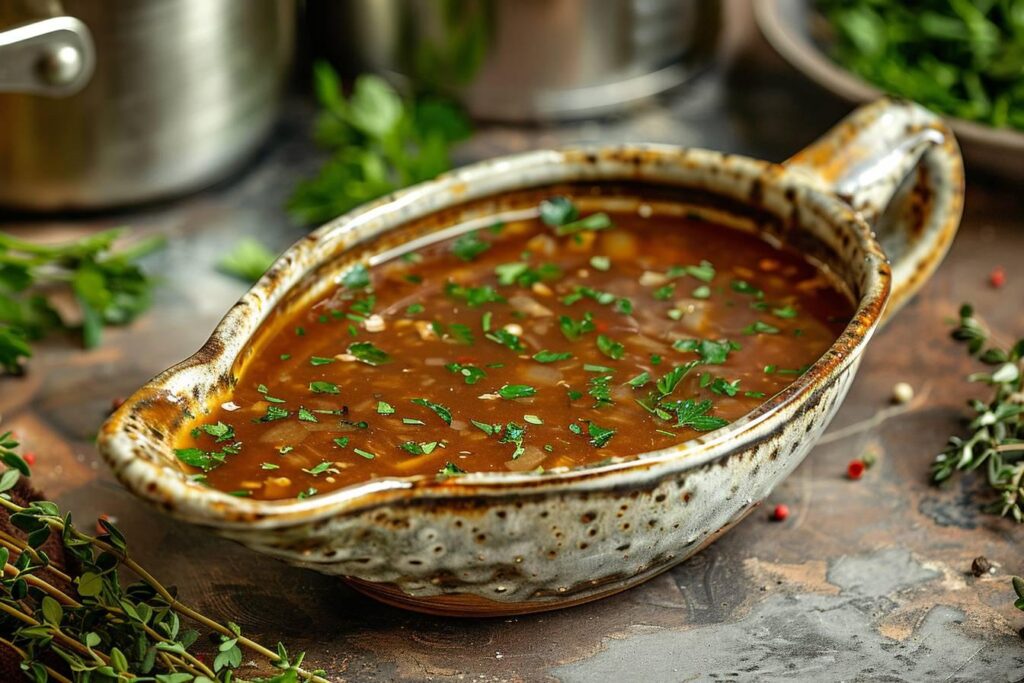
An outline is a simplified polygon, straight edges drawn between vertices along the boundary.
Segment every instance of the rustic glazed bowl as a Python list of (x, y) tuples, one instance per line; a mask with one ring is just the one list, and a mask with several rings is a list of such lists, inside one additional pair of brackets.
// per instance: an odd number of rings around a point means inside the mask
[[(812, 146), (781, 165), (711, 151), (660, 146), (622, 146), (540, 151), (482, 162), (371, 203), (329, 223), (292, 247), (228, 314), (199, 353), (156, 377), (126, 402), (102, 428), (98, 448), (120, 481), (138, 496), (174, 516), (211, 529), (263, 553), (342, 578), (380, 600), (411, 609), (454, 615), (502, 615), (546, 610), (592, 600), (638, 584), (686, 559), (738, 522), (801, 462), (836, 412), (856, 372), (863, 351), (876, 328), (917, 290), (940, 262), (955, 233), (962, 209), (963, 170), (955, 139), (937, 117), (915, 105), (883, 100), (855, 112)], [(247, 344), (271, 312), (300, 304), (332, 287), (336, 274), (356, 262), (379, 263), (401, 244), (430, 238), (461, 223), (536, 206), (537, 200), (574, 182), (595, 190), (589, 200), (622, 209), (668, 195), (678, 210), (767, 235), (811, 255), (826, 267), (856, 303), (856, 312), (843, 333), (809, 371), (750, 414), (717, 431), (667, 449), (571, 470), (543, 474), (481, 473), (440, 481), (430, 477), (382, 478), (303, 500), (260, 501), (231, 496), (190, 481), (175, 457), (173, 445), (189, 414), (199, 415), (226, 397), (252, 351)]]

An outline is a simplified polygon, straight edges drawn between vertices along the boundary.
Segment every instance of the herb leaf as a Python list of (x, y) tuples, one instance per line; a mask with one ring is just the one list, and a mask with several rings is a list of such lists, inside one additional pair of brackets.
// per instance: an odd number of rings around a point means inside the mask
[(391, 362), (390, 356), (385, 352), (378, 348), (371, 342), (354, 342), (348, 346), (347, 353), (353, 356), (360, 362), (373, 366), (377, 366)]
[(431, 410), (441, 418), (446, 424), (450, 426), (452, 421), (452, 415), (450, 409), (440, 404), (432, 402), (423, 398), (417, 398), (411, 400), (412, 403), (429, 408)]

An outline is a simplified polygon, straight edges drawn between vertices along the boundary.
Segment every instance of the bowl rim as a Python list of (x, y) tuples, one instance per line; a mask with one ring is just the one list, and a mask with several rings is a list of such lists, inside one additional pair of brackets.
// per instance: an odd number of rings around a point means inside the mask
[[(785, 166), (738, 155), (664, 144), (612, 144), (537, 150), (477, 162), (362, 205), (330, 221), (289, 247), (225, 315), (199, 351), (157, 375), (134, 393), (104, 422), (97, 439), (97, 448), (118, 479), (136, 495), (182, 519), (209, 526), (275, 528), (351, 513), (399, 500), (505, 496), (603, 488), (635, 477), (645, 479), (697, 468), (730, 454), (758, 436), (756, 430), (789, 408), (808, 400), (820, 386), (858, 358), (880, 321), (890, 293), (892, 276), (888, 261), (865, 220), (838, 196), (819, 190)], [(257, 500), (235, 496), (188, 480), (185, 472), (138, 450), (148, 442), (133, 421), (136, 412), (158, 400), (174, 402), (189, 374), (223, 367), (218, 372), (230, 372), (238, 356), (272, 310), (307, 273), (322, 265), (336, 242), (358, 235), (359, 228), (392, 215), (392, 225), (372, 230), (341, 250), (365, 245), (380, 236), (420, 218), (469, 201), (557, 184), (638, 180), (648, 186), (673, 186), (662, 169), (681, 166), (701, 172), (732, 174), (738, 182), (755, 181), (794, 193), (790, 200), (836, 228), (852, 232), (867, 263), (866, 280), (850, 320), (831, 346), (800, 377), (739, 419), (722, 428), (666, 448), (601, 463), (541, 474), (505, 472), (473, 473), (440, 481), (426, 476), (372, 479), (305, 499)], [(629, 176), (626, 171), (649, 163), (651, 176)], [(506, 185), (472, 194), (485, 180)], [(546, 172), (556, 177), (527, 180), (529, 172)], [(414, 206), (421, 213), (398, 218), (398, 214)], [(234, 331), (252, 324), (251, 332), (240, 337)]]

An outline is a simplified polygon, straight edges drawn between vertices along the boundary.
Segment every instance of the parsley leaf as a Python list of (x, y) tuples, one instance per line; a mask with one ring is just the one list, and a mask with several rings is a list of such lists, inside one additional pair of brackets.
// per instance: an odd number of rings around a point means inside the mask
[(467, 262), (473, 260), (491, 248), (490, 242), (480, 239), (478, 232), (475, 230), (459, 236), (452, 244), (451, 251), (460, 259)]
[(324, 381), (314, 381), (309, 384), (310, 389), (313, 393), (324, 394), (339, 394), (339, 389), (336, 384)]
[(357, 263), (345, 272), (341, 279), (342, 285), (347, 289), (363, 289), (369, 286), (370, 282), (369, 272), (365, 264), (361, 263)]
[(624, 356), (625, 350), (624, 345), (605, 335), (599, 335), (597, 338), (597, 345), (599, 350), (605, 355), (614, 360), (620, 360)]
[(779, 328), (761, 321), (756, 321), (742, 329), (742, 333), (745, 335), (754, 335), (762, 333), (769, 334), (777, 334), (781, 331)]
[(378, 348), (371, 342), (354, 342), (348, 346), (347, 353), (353, 356), (359, 361), (372, 366), (378, 366), (384, 364), (389, 363), (391, 359), (387, 353)]
[(534, 354), (532, 358), (538, 362), (543, 363), (550, 363), (562, 360), (567, 360), (573, 357), (572, 353), (568, 352), (555, 352), (546, 350), (542, 350)]
[(710, 400), (697, 401), (693, 399), (687, 399), (663, 405), (665, 409), (674, 413), (677, 419), (675, 427), (691, 427), (698, 431), (711, 431), (729, 424), (728, 420), (707, 415), (713, 406)]
[(603, 448), (608, 442), (616, 433), (615, 429), (601, 427), (590, 420), (588, 424), (588, 433), (590, 437), (590, 444), (596, 448)]
[(509, 400), (534, 396), (537, 393), (535, 388), (529, 385), (515, 384), (505, 384), (498, 391), (498, 395), (505, 399)]
[(472, 365), (465, 365), (457, 363), (450, 363), (445, 365), (446, 369), (453, 373), (459, 374), (464, 378), (465, 384), (470, 385), (476, 384), (479, 380), (485, 378), (486, 374), (483, 370)]
[(322, 222), (401, 187), (429, 179), (450, 168), (449, 150), (453, 143), (468, 136), (471, 127), (460, 108), (436, 97), (423, 97), (405, 101), (382, 77), (366, 74), (357, 77), (350, 97), (343, 94), (339, 76), (325, 61), (314, 64), (314, 86), (321, 111), (315, 123), (315, 140), (331, 154), (315, 178), (298, 183), (288, 203), (288, 210), (295, 219), (303, 223)]
[(446, 424), (450, 426), (452, 421), (452, 415), (450, 409), (440, 404), (432, 402), (423, 398), (417, 398), (411, 400), (412, 403), (429, 408), (431, 410), (441, 418)]

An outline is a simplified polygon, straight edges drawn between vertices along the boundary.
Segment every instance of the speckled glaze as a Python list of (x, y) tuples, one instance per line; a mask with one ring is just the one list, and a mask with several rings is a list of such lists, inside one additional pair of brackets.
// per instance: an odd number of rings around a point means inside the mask
[[(689, 557), (739, 521), (800, 463), (829, 423), (851, 384), (864, 348), (877, 326), (911, 296), (940, 262), (955, 233), (962, 209), (963, 169), (955, 140), (936, 117), (915, 105), (883, 100), (855, 112), (817, 143), (781, 165), (703, 150), (641, 145), (541, 151), (481, 162), (372, 203), (332, 221), (292, 247), (230, 312), (198, 354), (159, 375), (128, 400), (102, 428), (98, 448), (120, 481), (134, 493), (178, 518), (201, 525), (273, 557), (340, 577), (376, 598), (402, 607), (452, 615), (496, 615), (540, 611), (585, 602), (633, 586)], [(767, 232), (826, 263), (859, 304), (852, 321), (826, 354), (792, 385), (731, 425), (671, 448), (583, 468), (547, 474), (483, 473), (441, 481), (426, 477), (379, 479), (306, 500), (259, 501), (230, 496), (188, 481), (171, 448), (186, 409), (196, 412), (230, 388), (242, 363), (244, 346), (265, 318), (293, 289), (314, 294), (331, 283), (324, 272), (336, 272), (358, 259), (371, 262), (398, 242), (521, 202), (532, 201), (550, 185), (597, 180), (674, 188), (687, 208), (715, 221)]]

